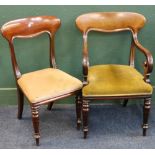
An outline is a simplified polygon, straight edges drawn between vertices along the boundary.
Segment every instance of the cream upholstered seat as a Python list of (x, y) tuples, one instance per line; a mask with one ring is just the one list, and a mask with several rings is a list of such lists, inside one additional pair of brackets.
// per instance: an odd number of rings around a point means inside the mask
[(147, 95), (152, 94), (153, 89), (151, 85), (147, 83), (143, 80), (145, 78), (134, 68), (129, 66), (123, 65), (97, 65), (89, 68), (88, 75), (88, 82), (89, 84), (83, 88), (83, 96), (122, 96), (141, 95)]
[[(56, 100), (65, 98), (70, 96), (75, 95), (76, 107), (76, 116), (77, 128), (79, 128), (81, 124), (81, 113), (82, 97), (81, 93), (82, 83), (77, 79), (60, 70), (56, 69), (57, 68), (55, 56), (55, 42), (54, 42), (56, 34), (61, 24), (61, 22), (59, 18), (55, 16), (37, 16), (33, 17), (28, 17), (11, 21), (4, 24), (1, 29), (1, 32), (4, 38), (8, 41), (10, 49), (12, 65), (15, 77), (17, 89), (18, 103), (18, 112), (17, 117), (21, 120), (24, 106), (24, 95), (27, 97), (30, 103), (34, 133), (34, 137), (37, 145), (39, 145), (40, 136), (39, 125), (39, 106), (48, 104), (47, 110), (51, 110), (53, 105)], [(47, 33), (49, 42), (49, 62), (50, 68), (48, 68), (28, 73), (22, 75), (19, 68), (18, 63), (17, 65), (16, 54), (19, 52), (15, 52), (14, 42), (13, 40), (17, 38), (31, 38), (39, 36), (44, 33)], [(44, 53), (45, 55), (45, 50)]]
[(48, 99), (57, 97), (68, 93), (73, 92), (82, 88), (82, 83), (81, 81), (62, 71), (58, 69), (49, 68), (29, 73), (23, 74), (19, 80), (17, 81), (20, 87), (23, 91), (24, 93), (27, 97), (30, 102), (30, 103), (34, 103), (43, 101)]

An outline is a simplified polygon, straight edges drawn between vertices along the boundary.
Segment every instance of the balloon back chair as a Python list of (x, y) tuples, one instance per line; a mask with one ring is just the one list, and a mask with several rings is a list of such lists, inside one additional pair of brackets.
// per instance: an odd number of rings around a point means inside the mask
[[(18, 97), (18, 116), (17, 114), (18, 120), (22, 118), (23, 107), (24, 101), (24, 95), (26, 96), (30, 104), (31, 109), (32, 113), (32, 119), (34, 130), (34, 137), (36, 140), (36, 145), (39, 145), (40, 132), (39, 131), (39, 115), (38, 110), (41, 105), (48, 104), (48, 110), (51, 110), (54, 101), (73, 95), (76, 95), (76, 105), (77, 114), (79, 114), (78, 110), (80, 110), (79, 106), (81, 103), (80, 98), (82, 85), (81, 81), (62, 71), (57, 69), (56, 65), (54, 47), (54, 40), (56, 32), (60, 26), (61, 22), (57, 17), (53, 16), (40, 16), (36, 17), (30, 17), (11, 21), (3, 25), (1, 29), (1, 32), (4, 37), (8, 41), (11, 53), (12, 65), (16, 81)], [(13, 41), (16, 38), (30, 38), (38, 36), (43, 33), (48, 33), (49, 35), (50, 47), (49, 45), (50, 53), (50, 67), (44, 69), (31, 72), (25, 74), (21, 74), (18, 64), (17, 64)], [(80, 116), (78, 115), (79, 120), (77, 124), (80, 125)]]
[[(76, 24), (78, 28), (83, 34), (83, 75), (84, 79), (83, 82), (84, 86), (82, 90), (82, 94), (83, 102), (82, 106), (83, 122), (83, 126), (84, 138), (88, 137), (87, 136), (88, 128), (88, 122), (89, 102), (93, 100), (104, 100), (119, 99), (123, 99), (124, 103), (123, 103), (125, 107), (129, 99), (144, 99), (143, 116), (143, 135), (146, 136), (146, 131), (148, 127), (148, 119), (150, 108), (151, 102), (151, 98), (153, 90), (152, 86), (150, 85), (150, 81), (149, 77), (152, 71), (153, 67), (153, 59), (151, 54), (148, 49), (144, 48), (139, 42), (137, 36), (138, 32), (144, 25), (146, 21), (145, 17), (141, 14), (129, 12), (97, 12), (95, 13), (89, 13), (81, 15), (76, 19)], [(132, 40), (131, 44), (129, 61), (129, 65), (105, 64), (89, 66), (88, 45), (88, 34), (92, 31), (98, 31), (103, 33), (108, 33), (124, 31), (130, 31), (132, 35)], [(146, 60), (144, 63), (144, 75), (143, 75), (135, 69), (135, 48), (138, 48), (145, 56)]]

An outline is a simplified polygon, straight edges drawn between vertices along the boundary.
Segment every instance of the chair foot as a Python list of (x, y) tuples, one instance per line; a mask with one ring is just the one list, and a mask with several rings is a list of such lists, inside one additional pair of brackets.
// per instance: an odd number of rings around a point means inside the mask
[(48, 108), (46, 109), (50, 111), (52, 109), (54, 102), (50, 102), (47, 107)]
[(36, 138), (36, 146), (39, 146), (40, 145), (39, 140), (39, 138)]
[(125, 99), (123, 103), (123, 107), (126, 107), (128, 102), (128, 99)]
[(143, 136), (146, 136), (146, 129), (143, 128)]
[(143, 129), (143, 136), (146, 136), (146, 134), (148, 127), (148, 120), (151, 106), (151, 98), (147, 98), (145, 99), (144, 100), (143, 113), (143, 123), (142, 127)]
[(87, 137), (88, 131), (88, 117), (89, 109), (89, 105), (88, 100), (83, 100), (82, 106), (82, 110), (83, 122), (83, 127), (84, 139), (88, 138)]
[(86, 139), (88, 134), (88, 129), (84, 129), (83, 133), (84, 135), (84, 139)]
[(80, 130), (81, 126), (81, 121), (79, 120), (77, 120), (77, 130)]
[(17, 115), (17, 119), (20, 120), (23, 118), (18, 116)]

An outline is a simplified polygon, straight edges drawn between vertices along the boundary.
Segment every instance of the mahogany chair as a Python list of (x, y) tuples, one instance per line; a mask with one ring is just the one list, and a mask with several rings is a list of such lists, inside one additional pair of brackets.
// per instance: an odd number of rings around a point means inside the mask
[[(73, 95), (76, 95), (76, 100), (77, 122), (78, 128), (80, 124), (80, 119), (81, 117), (79, 112), (81, 104), (81, 94), (82, 82), (68, 74), (58, 69), (57, 69), (56, 65), (54, 47), (54, 40), (56, 32), (60, 26), (60, 19), (54, 16), (39, 16), (37, 17), (32, 17), (14, 20), (7, 23), (2, 26), (1, 32), (4, 37), (8, 41), (11, 53), (12, 65), (16, 81), (18, 96), (18, 116), (17, 114), (18, 120), (22, 118), (23, 107), (24, 103), (24, 95), (26, 96), (30, 104), (31, 109), (32, 113), (32, 119), (34, 130), (34, 137), (36, 140), (36, 145), (39, 145), (40, 132), (39, 131), (39, 115), (38, 111), (40, 106), (43, 105), (48, 104), (48, 110), (51, 110), (54, 101)], [(16, 38), (29, 38), (38, 36), (43, 33), (49, 33), (50, 49), (50, 67), (44, 69), (31, 72), (25, 74), (21, 74), (16, 59), (14, 48), (13, 40)]]
[[(152, 71), (153, 67), (153, 59), (151, 54), (148, 49), (144, 48), (139, 42), (137, 36), (138, 32), (144, 25), (146, 21), (145, 17), (141, 14), (129, 12), (97, 12), (95, 13), (89, 13), (81, 15), (76, 19), (76, 24), (78, 28), (83, 34), (83, 74), (84, 80), (83, 82), (84, 86), (82, 90), (82, 95), (83, 101), (82, 106), (83, 122), (83, 126), (84, 138), (88, 137), (87, 136), (88, 128), (88, 122), (89, 102), (93, 100), (103, 100), (120, 99), (124, 99), (124, 105), (125, 107), (129, 99), (144, 99), (143, 118), (143, 136), (146, 136), (146, 131), (148, 127), (148, 119), (150, 108), (151, 102), (151, 98), (153, 90), (152, 86), (150, 85), (150, 81), (149, 77)], [(103, 65), (105, 64), (91, 66), (89, 65), (88, 48), (88, 34), (92, 31), (97, 31), (107, 33), (117, 32), (124, 31), (130, 31), (132, 35), (132, 39), (130, 52), (129, 65), (125, 65), (109, 64)], [(144, 63), (144, 76), (135, 69), (135, 48), (138, 48), (145, 56), (146, 60)]]

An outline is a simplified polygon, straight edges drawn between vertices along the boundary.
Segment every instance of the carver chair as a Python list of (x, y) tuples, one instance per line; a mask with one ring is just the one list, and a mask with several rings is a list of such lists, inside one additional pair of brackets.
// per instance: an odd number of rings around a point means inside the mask
[[(17, 114), (18, 120), (22, 118), (23, 107), (24, 101), (24, 95), (26, 96), (30, 104), (31, 109), (32, 113), (32, 119), (34, 130), (34, 137), (36, 141), (36, 145), (39, 145), (40, 132), (39, 131), (39, 115), (38, 110), (41, 105), (48, 104), (48, 108), (50, 111), (54, 102), (55, 101), (72, 95), (76, 95), (76, 100), (77, 122), (77, 126), (81, 125), (80, 124), (80, 118), (81, 118), (79, 110), (80, 110), (79, 106), (81, 105), (81, 94), (82, 82), (74, 77), (58, 69), (57, 69), (56, 65), (54, 47), (54, 40), (56, 32), (60, 26), (60, 19), (54, 16), (40, 16), (36, 17), (30, 17), (11, 21), (3, 25), (1, 29), (1, 32), (4, 37), (8, 41), (10, 49), (11, 55), (12, 65), (16, 81), (18, 97), (18, 116)], [(17, 64), (13, 41), (16, 38), (29, 38), (38, 36), (43, 33), (49, 33), (50, 49), (50, 67), (43, 69), (23, 74), (22, 75)]]
[[(124, 99), (124, 105), (125, 107), (129, 99), (144, 99), (143, 116), (143, 136), (147, 135), (145, 134), (148, 127), (148, 119), (150, 108), (151, 102), (151, 98), (153, 90), (152, 86), (150, 85), (150, 81), (149, 77), (152, 71), (153, 67), (153, 59), (151, 53), (139, 43), (137, 36), (138, 32), (144, 25), (146, 21), (145, 17), (141, 14), (129, 12), (97, 12), (95, 13), (89, 13), (81, 15), (76, 19), (76, 24), (78, 28), (83, 34), (83, 74), (84, 80), (83, 82), (84, 86), (82, 90), (82, 94), (83, 102), (82, 106), (83, 122), (83, 126), (84, 138), (88, 137), (87, 136), (88, 130), (88, 122), (89, 102), (93, 100), (101, 100)], [(104, 65), (105, 64), (91, 66), (89, 65), (88, 38), (88, 34), (92, 31), (97, 31), (107, 33), (117, 32), (124, 31), (131, 31), (132, 40), (131, 44), (129, 61), (129, 65), (112, 64), (108, 64)], [(137, 71), (135, 67), (135, 48), (138, 48), (145, 56), (146, 60), (144, 63), (144, 75)]]

